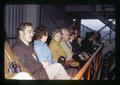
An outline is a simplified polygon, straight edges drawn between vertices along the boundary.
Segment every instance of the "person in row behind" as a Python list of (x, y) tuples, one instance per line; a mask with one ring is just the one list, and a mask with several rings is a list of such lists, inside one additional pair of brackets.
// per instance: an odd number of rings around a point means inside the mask
[(37, 55), (40, 62), (41, 63), (42, 63), (48, 75), (49, 79), (53, 79), (51, 80), (56, 79), (71, 79), (71, 78), (67, 73), (64, 68), (61, 64), (53, 61), (52, 56), (52, 55), (49, 48), (48, 47), (46, 43), (45, 43), (48, 37), (48, 32), (46, 27), (44, 26), (38, 26), (40, 27), (36, 27), (35, 30), (35, 41), (33, 42), (34, 44), (34, 49)]
[(86, 39), (83, 39), (81, 43), (81, 47), (85, 53), (86, 52), (89, 56), (90, 55), (95, 51), (94, 44), (94, 33), (92, 32), (87, 32), (85, 38)]
[[(69, 40), (72, 47), (73, 56), (72, 57), (75, 61), (79, 62), (81, 68), (83, 66), (85, 62), (89, 59), (89, 56), (82, 50), (80, 45), (76, 38), (78, 37), (76, 36), (75, 35), (74, 30), (70, 35), (70, 39)], [(79, 36), (79, 38), (80, 38), (80, 37)]]
[(58, 62), (58, 59), (62, 56), (66, 58), (67, 58), (67, 56), (65, 52), (62, 48), (60, 44), (60, 42), (62, 38), (62, 34), (61, 29), (57, 29), (59, 28), (55, 29), (52, 33), (52, 39), (49, 45), (49, 47), (53, 57), (53, 60), (56, 62)]
[(75, 40), (81, 47), (82, 36), (81, 38), (80, 32), (76, 29), (74, 30), (75, 36)]

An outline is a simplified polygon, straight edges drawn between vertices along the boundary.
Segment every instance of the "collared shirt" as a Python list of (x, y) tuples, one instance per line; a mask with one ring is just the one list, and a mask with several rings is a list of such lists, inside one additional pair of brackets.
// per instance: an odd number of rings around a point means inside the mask
[(36, 53), (40, 62), (42, 63), (43, 62), (49, 62), (51, 64), (55, 63), (54, 62), (52, 58), (50, 50), (47, 45), (47, 44), (39, 40), (35, 40), (34, 43), (34, 50)]
[(60, 44), (63, 50), (66, 52), (67, 56), (67, 60), (71, 60), (73, 55), (72, 51), (72, 47), (69, 41), (65, 41), (61, 40)]

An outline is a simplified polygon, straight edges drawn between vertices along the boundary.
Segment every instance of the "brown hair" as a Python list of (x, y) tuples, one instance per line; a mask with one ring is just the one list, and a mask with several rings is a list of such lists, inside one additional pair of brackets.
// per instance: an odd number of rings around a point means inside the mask
[(52, 37), (54, 37), (57, 33), (61, 33), (62, 35), (62, 32), (60, 28), (56, 28), (56, 29), (52, 31)]
[(29, 22), (24, 22), (26, 23), (22, 23), (19, 25), (18, 26), (17, 30), (20, 31), (18, 30), (23, 30), (27, 27), (25, 26), (31, 26), (33, 25)]
[(20, 24), (19, 24), (17, 28), (17, 35), (16, 33), (17, 37), (19, 34), (20, 29), (21, 30), (25, 30), (26, 28), (26, 26), (31, 26), (33, 25), (29, 22), (25, 22)]
[(48, 34), (48, 28), (42, 25), (41, 25), (35, 28), (35, 36), (34, 34), (35, 37), (33, 38), (37, 39), (41, 39), (43, 35), (44, 36), (47, 36)]

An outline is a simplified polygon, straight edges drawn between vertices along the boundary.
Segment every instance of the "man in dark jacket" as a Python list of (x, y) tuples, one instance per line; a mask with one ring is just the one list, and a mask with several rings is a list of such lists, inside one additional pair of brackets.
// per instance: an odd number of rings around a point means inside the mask
[(35, 80), (45, 80), (47, 79), (48, 81), (48, 76), (44, 68), (43, 69), (43, 65), (39, 62), (40, 61), (36, 62), (35, 58), (37, 58), (37, 56), (33, 55), (34, 52), (31, 45), (30, 44), (31, 40), (32, 42), (33, 32), (33, 28), (31, 23), (21, 23), (18, 27), (18, 38), (12, 47), (12, 50), (14, 54), (18, 57), (21, 64), (27, 69), (28, 69), (28, 70), (32, 76)]

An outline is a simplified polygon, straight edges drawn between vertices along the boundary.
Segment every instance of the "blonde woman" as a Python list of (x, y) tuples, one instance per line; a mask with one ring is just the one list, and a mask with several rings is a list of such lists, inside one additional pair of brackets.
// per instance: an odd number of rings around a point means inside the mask
[(53, 57), (53, 59), (56, 63), (60, 57), (63, 56), (66, 58), (67, 56), (65, 52), (62, 48), (60, 44), (61, 38), (62, 38), (62, 34), (61, 29), (56, 29), (53, 31), (52, 40), (50, 43), (49, 47)]

